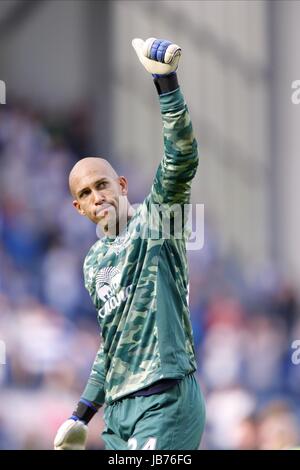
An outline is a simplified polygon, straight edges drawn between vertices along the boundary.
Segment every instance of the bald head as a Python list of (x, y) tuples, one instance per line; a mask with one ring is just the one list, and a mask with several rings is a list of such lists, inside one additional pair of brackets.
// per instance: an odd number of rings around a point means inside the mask
[(128, 187), (128, 183), (126, 177), (118, 175), (108, 161), (102, 158), (96, 157), (87, 157), (77, 162), (72, 169), (69, 176), (69, 184), (70, 190), (74, 198), (73, 205), (78, 212), (89, 219), (93, 222), (100, 225), (106, 235), (115, 236), (126, 221), (128, 217), (133, 216), (133, 211), (127, 199)]
[(87, 157), (78, 161), (73, 167), (69, 175), (69, 185), (70, 191), (73, 197), (77, 197), (78, 192), (84, 185), (86, 180), (91, 178), (94, 176), (92, 175), (111, 178), (117, 179), (118, 175), (108, 161), (102, 158), (98, 157)]

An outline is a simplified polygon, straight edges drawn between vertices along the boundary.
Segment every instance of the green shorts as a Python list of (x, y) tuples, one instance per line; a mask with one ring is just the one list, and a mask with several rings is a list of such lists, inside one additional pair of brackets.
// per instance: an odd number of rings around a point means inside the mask
[(164, 392), (148, 396), (126, 397), (106, 407), (104, 411), (104, 417), (106, 426), (102, 435), (107, 450), (198, 450), (205, 423), (205, 406), (203, 397), (194, 375), (188, 375), (176, 385)]

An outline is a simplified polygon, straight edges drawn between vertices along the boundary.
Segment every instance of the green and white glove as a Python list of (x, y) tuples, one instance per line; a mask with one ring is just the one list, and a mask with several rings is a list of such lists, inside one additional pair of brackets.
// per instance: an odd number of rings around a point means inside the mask
[(144, 41), (139, 38), (132, 39), (132, 45), (139, 59), (147, 71), (155, 77), (165, 75), (167, 75), (176, 72), (181, 55), (181, 47), (173, 43), (170, 41), (162, 39), (150, 38)]

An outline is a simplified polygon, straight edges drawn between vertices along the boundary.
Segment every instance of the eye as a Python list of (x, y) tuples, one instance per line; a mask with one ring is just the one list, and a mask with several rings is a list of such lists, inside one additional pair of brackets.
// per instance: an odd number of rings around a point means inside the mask
[(101, 183), (100, 181), (97, 185), (97, 189), (101, 189), (106, 187), (107, 183), (108, 182), (103, 181)]
[(80, 194), (80, 198), (82, 198), (86, 197), (89, 193), (89, 192), (90, 191), (86, 190), (84, 191)]

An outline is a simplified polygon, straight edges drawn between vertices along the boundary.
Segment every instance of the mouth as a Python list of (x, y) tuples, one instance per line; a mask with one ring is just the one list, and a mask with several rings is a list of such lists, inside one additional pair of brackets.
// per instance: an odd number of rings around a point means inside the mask
[(109, 211), (113, 206), (112, 204), (106, 203), (107, 204), (102, 204), (101, 207), (97, 208), (95, 212), (95, 215), (100, 218), (103, 218), (107, 216)]

